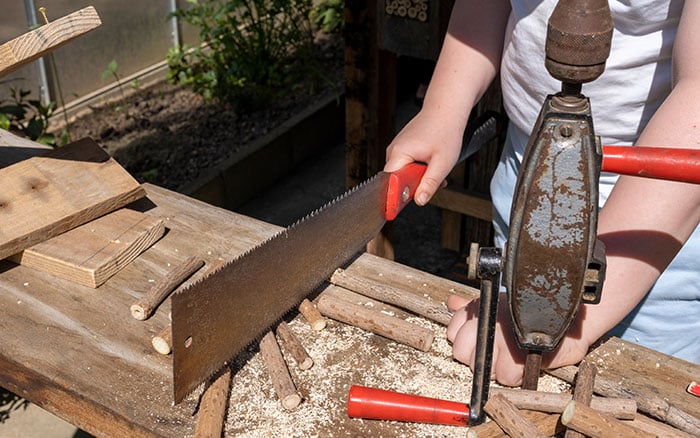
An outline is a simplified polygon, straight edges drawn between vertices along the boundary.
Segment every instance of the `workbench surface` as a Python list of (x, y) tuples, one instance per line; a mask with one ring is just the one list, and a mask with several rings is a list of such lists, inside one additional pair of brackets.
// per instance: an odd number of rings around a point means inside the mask
[[(163, 218), (167, 231), (162, 239), (99, 288), (92, 289), (4, 261), (0, 261), (0, 384), (90, 433), (101, 436), (191, 436), (195, 428), (198, 392), (172, 407), (172, 358), (155, 353), (149, 341), (168, 323), (169, 302), (164, 303), (152, 319), (137, 322), (130, 314), (129, 307), (172, 267), (192, 255), (201, 255), (208, 264), (233, 258), (278, 231), (278, 227), (209, 205), (152, 185), (145, 185), (147, 197), (129, 207)], [(465, 436), (464, 428), (405, 424), (347, 419), (344, 397), (351, 383), (468, 401), (467, 368), (449, 359), (450, 351), (440, 327), (426, 321), (416, 321), (436, 330), (436, 339), (430, 352), (424, 353), (334, 321), (322, 332), (312, 332), (299, 317), (289, 323), (308, 348), (317, 365), (307, 372), (291, 371), (305, 400), (294, 412), (284, 412), (275, 396), (255, 348), (237, 358), (226, 435), (270, 436), (279, 435), (309, 436), (313, 434), (347, 436), (436, 434), (440, 436)], [(648, 356), (644, 351), (617, 340), (618, 344), (605, 344), (593, 357), (607, 379), (630, 380), (631, 373), (650, 368), (657, 375), (666, 374), (661, 385), (646, 377), (642, 383), (659, 397), (680, 404), (693, 415), (700, 416), (700, 402), (685, 393), (682, 384), (691, 376), (698, 380), (700, 367), (660, 355)], [(349, 267), (364, 265), (364, 272), (388, 282), (407, 281), (426, 296), (442, 299), (449, 293), (475, 294), (473, 289), (365, 254)], [(320, 389), (338, 385), (331, 399), (319, 400)], [(188, 281), (197, 280), (207, 268), (202, 269)], [(387, 379), (390, 372), (397, 372), (394, 380)], [(440, 387), (449, 389), (447, 393), (436, 392)], [(310, 411), (325, 414), (312, 418)]]

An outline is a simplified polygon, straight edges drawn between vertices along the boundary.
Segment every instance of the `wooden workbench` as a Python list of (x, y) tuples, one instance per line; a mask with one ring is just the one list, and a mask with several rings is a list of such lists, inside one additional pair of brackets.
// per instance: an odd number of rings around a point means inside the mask
[[(161, 240), (99, 288), (92, 289), (0, 260), (0, 385), (97, 436), (192, 436), (198, 400), (197, 391), (178, 406), (172, 406), (172, 358), (154, 353), (149, 340), (168, 323), (168, 302), (150, 319), (144, 322), (132, 319), (128, 307), (173, 266), (191, 255), (202, 255), (208, 263), (235, 257), (277, 231), (278, 227), (206, 204), (152, 185), (144, 185), (148, 196), (130, 207), (164, 219), (168, 232)], [(424, 353), (333, 321), (323, 333), (313, 332), (298, 319), (289, 324), (299, 334), (317, 363), (309, 372), (291, 371), (305, 400), (299, 408), (291, 412), (283, 411), (275, 396), (255, 348), (245, 352), (236, 363), (226, 435), (265, 436), (306, 436), (310, 435), (375, 436), (417, 435), (464, 436), (464, 428), (355, 420), (347, 417), (344, 399), (352, 383), (457, 400), (468, 400), (469, 385), (465, 383), (469, 375), (466, 367), (451, 360), (449, 347), (440, 328), (426, 321), (415, 321), (436, 329), (436, 339), (430, 352)], [(667, 375), (662, 386), (647, 378), (643, 385), (661, 398), (684, 404), (683, 408), (700, 417), (700, 402), (683, 392), (682, 384), (692, 376), (698, 381), (700, 367), (660, 356), (641, 362), (640, 350), (623, 345), (596, 357), (598, 366), (605, 369), (605, 377), (629, 376), (630, 364), (645, 364)], [(365, 254), (347, 269), (362, 263), (365, 274), (386, 282), (402, 282), (416, 293), (441, 298), (452, 292), (474, 294), (470, 288)], [(331, 396), (319, 396), (331, 387)], [(202, 276), (203, 268), (190, 282)]]

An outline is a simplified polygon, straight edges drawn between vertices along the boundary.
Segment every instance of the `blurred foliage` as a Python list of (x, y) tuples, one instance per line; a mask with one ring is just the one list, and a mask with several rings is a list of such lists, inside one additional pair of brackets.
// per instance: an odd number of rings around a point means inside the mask
[(310, 17), (314, 25), (322, 31), (326, 33), (340, 33), (344, 27), (344, 8), (345, 0), (317, 0), (310, 13)]
[(248, 109), (260, 108), (276, 97), (287, 92), (314, 65), (312, 61), (314, 51), (313, 32), (309, 17), (312, 5), (311, 0), (188, 0), (189, 7), (177, 10), (174, 15), (185, 22), (198, 28), (200, 40), (205, 44), (194, 47), (182, 46), (171, 49), (167, 56), (170, 82), (187, 85), (206, 99), (215, 99), (221, 102)]

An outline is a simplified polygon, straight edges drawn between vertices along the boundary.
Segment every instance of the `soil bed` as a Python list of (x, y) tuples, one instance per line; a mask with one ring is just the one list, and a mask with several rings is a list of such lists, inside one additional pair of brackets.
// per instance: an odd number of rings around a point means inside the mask
[(193, 181), (209, 169), (233, 156), (245, 145), (261, 137), (333, 90), (342, 90), (344, 83), (343, 38), (333, 36), (319, 39), (317, 57), (320, 79), (307, 78), (288, 94), (260, 110), (247, 112), (237, 110), (230, 104), (206, 102), (198, 95), (188, 89), (163, 82), (137, 91), (124, 99), (91, 109), (90, 113), (70, 123), (70, 134), (73, 141), (88, 136), (97, 142), (140, 182), (149, 182), (173, 190)]

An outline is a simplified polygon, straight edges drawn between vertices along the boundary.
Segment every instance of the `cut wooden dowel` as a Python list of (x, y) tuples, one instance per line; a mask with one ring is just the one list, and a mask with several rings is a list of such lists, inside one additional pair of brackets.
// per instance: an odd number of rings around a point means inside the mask
[[(555, 436), (565, 430), (559, 421), (560, 415), (556, 414), (526, 410), (522, 410), (519, 412), (541, 431), (545, 436)], [(489, 421), (476, 426), (470, 426), (466, 434), (468, 438), (503, 438), (507, 437), (503, 430), (495, 421)]]
[(698, 438), (687, 433), (659, 421), (653, 419), (643, 414), (639, 414), (632, 421), (626, 422), (631, 426), (637, 429), (653, 434), (659, 438)]
[(410, 311), (416, 314), (444, 325), (448, 325), (451, 318), (452, 314), (447, 308), (445, 303), (433, 301), (401, 289), (350, 273), (342, 269), (337, 269), (330, 279), (331, 283), (369, 297)]
[(277, 395), (283, 407), (288, 410), (292, 410), (300, 404), (302, 399), (298, 392), (287, 367), (276, 339), (274, 333), (270, 331), (261, 339), (260, 348), (267, 372), (270, 377)]
[(187, 279), (204, 265), (205, 261), (196, 256), (192, 256), (169, 272), (152, 287), (142, 298), (132, 305), (130, 309), (133, 317), (138, 320), (147, 320), (168, 295)]
[[(634, 399), (637, 403), (639, 411), (664, 422), (674, 427), (694, 436), (700, 436), (700, 420), (687, 412), (659, 397), (654, 397), (635, 390), (633, 388), (621, 386), (617, 381), (598, 376), (595, 381), (594, 386), (594, 393), (608, 397), (622, 397)], [(566, 366), (557, 369), (547, 370), (548, 373), (573, 385), (577, 371), (577, 366)]]
[(485, 412), (511, 437), (535, 438), (545, 438), (546, 436), (511, 403), (503, 395), (493, 395), (486, 403), (484, 407)]
[(201, 397), (195, 430), (194, 437), (198, 438), (221, 437), (227, 412), (232, 374), (230, 369), (227, 365), (222, 373), (207, 387)]
[(434, 335), (431, 330), (408, 322), (404, 320), (379, 312), (345, 300), (339, 297), (339, 293), (334, 292), (338, 286), (330, 285), (320, 296), (317, 303), (318, 310), (324, 315), (331, 318), (363, 329), (415, 348), (422, 351), (428, 351), (431, 347)]
[(0, 46), (0, 75), (5, 75), (61, 46), (101, 25), (101, 21), (94, 7), (90, 6), (53, 21), (24, 34)]
[(168, 323), (157, 335), (152, 338), (152, 345), (157, 352), (164, 355), (169, 355), (172, 351), (172, 324)]
[[(595, 376), (597, 372), (595, 365), (592, 363), (584, 360), (579, 365), (576, 381), (574, 388), (573, 398), (576, 402), (586, 406), (591, 406)], [(565, 434), (565, 438), (583, 438), (586, 436), (578, 431), (572, 429), (568, 429)], [(608, 412), (602, 411), (609, 415), (611, 414)]]
[[(518, 408), (522, 409), (553, 413), (561, 413), (572, 398), (572, 394), (568, 393), (556, 393), (527, 390), (520, 390), (494, 387), (489, 390), (492, 395), (500, 394), (505, 397)], [(637, 403), (631, 399), (621, 398), (593, 397), (591, 403), (591, 407), (619, 419), (631, 420), (635, 418), (637, 409)]]
[(286, 323), (283, 320), (278, 326), (276, 332), (283, 341), (287, 351), (290, 353), (296, 362), (297, 366), (302, 370), (310, 369), (314, 363), (312, 359), (307, 352), (299, 340), (294, 334)]
[(325, 318), (319, 312), (312, 302), (305, 298), (301, 303), (299, 307), (300, 312), (304, 317), (307, 321), (313, 330), (318, 331), (323, 330), (326, 326), (327, 323)]
[(572, 400), (567, 405), (561, 416), (561, 421), (565, 426), (588, 436), (596, 438), (610, 437), (612, 436), (624, 438), (643, 437), (641, 438), (654, 437), (656, 435), (642, 431), (582, 404)]

